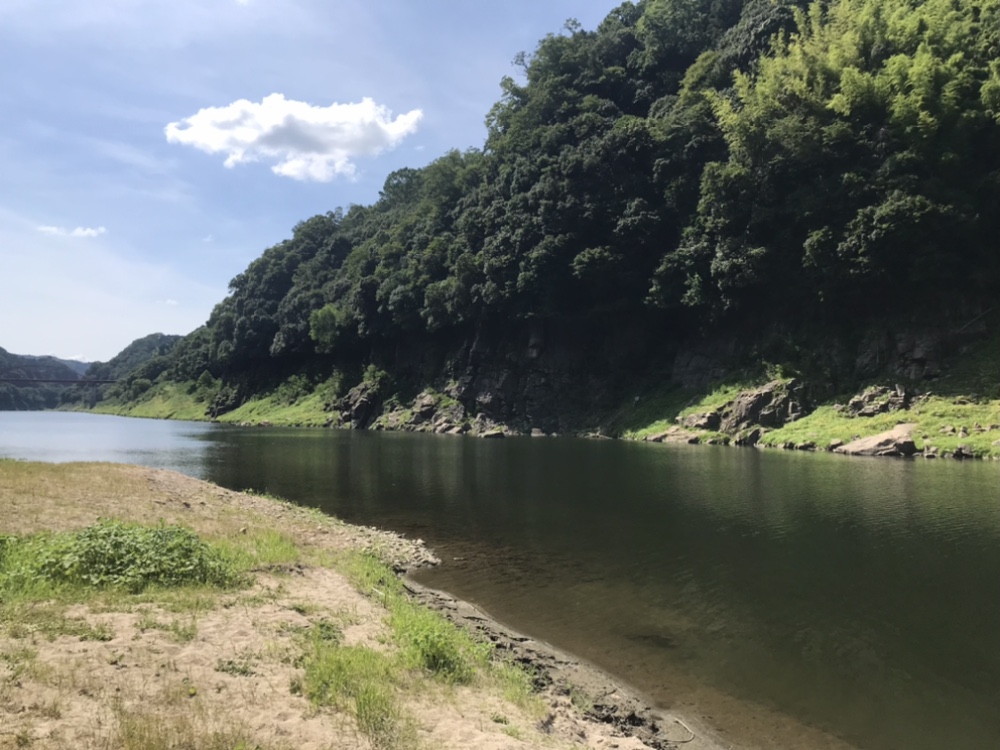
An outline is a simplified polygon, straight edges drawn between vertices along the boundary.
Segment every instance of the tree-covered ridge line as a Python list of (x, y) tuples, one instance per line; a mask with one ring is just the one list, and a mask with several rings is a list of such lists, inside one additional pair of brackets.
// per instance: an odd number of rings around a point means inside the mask
[[(818, 330), (857, 339), (872, 321), (976, 308), (998, 292), (1000, 163), (1000, 0), (749, 0), (646, 0), (619, 5), (591, 32), (572, 22), (517, 59), (523, 75), (501, 81), (502, 96), (487, 115), (488, 136), (482, 149), (450, 152), (420, 169), (401, 169), (388, 176), (378, 202), (311, 217), (237, 275), (205, 325), (141, 367), (115, 395), (126, 400), (158, 381), (197, 383), (219, 414), (293, 375), (342, 395), (353, 383), (376, 383), (379, 398), (454, 381), (451, 393), (474, 409), (491, 407), (472, 392), (498, 386), (500, 359), (517, 372), (515, 391), (536, 376), (555, 394), (570, 379), (599, 378), (612, 391), (635, 364), (660, 368), (685, 341), (737, 330), (746, 339), (783, 329), (793, 352), (807, 348)], [(546, 359), (546, 344), (558, 336), (577, 361)], [(851, 372), (845, 357), (824, 367)]]
[(21, 411), (54, 408), (60, 404), (65, 388), (59, 384), (47, 383), (32, 384), (31, 381), (43, 380), (77, 381), (80, 377), (79, 370), (73, 368), (81, 363), (73, 363), (48, 356), (17, 355), (0, 348), (0, 378), (7, 382), (0, 382), (0, 411)]

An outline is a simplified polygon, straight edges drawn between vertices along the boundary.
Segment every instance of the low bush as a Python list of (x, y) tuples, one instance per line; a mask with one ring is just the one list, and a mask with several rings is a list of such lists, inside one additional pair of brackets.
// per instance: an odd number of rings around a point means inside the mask
[(120, 588), (137, 594), (150, 586), (169, 587), (188, 585), (235, 586), (243, 579), (232, 561), (187, 528), (162, 524), (154, 527), (112, 521), (103, 521), (76, 532), (44, 533), (20, 537), (4, 537), (0, 543), (0, 591), (8, 595), (41, 587), (78, 586), (94, 588)]

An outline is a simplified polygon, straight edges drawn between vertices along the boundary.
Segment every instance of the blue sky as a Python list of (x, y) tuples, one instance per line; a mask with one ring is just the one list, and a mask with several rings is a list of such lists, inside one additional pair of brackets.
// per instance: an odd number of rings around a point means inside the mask
[(463, 0), (203, 0), (0, 0), (0, 339), (0, 346), (12, 352), (106, 361), (134, 339), (152, 332), (185, 334), (200, 325), (226, 293), (228, 282), (267, 247), (288, 237), (296, 222), (337, 207), (374, 202), (387, 174), (403, 166), (420, 167), (452, 148), (481, 147), (485, 136), (484, 117), (499, 94), (500, 78), (517, 74), (511, 59), (574, 17), (590, 30), (617, 4), (612, 0), (511, 0), (503, 4)]

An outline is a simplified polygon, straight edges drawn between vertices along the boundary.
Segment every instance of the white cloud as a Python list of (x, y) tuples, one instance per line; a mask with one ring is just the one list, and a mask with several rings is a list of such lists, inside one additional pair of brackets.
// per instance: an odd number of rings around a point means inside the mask
[(278, 161), (271, 169), (277, 174), (299, 180), (329, 181), (338, 175), (352, 176), (356, 169), (354, 160), (361, 157), (372, 157), (395, 147), (407, 136), (415, 132), (423, 114), (419, 108), (393, 118), (390, 110), (366, 97), (360, 102), (321, 107), (294, 100), (286, 100), (282, 94), (271, 94), (258, 103), (242, 99), (223, 107), (208, 107), (187, 118), (167, 125), (164, 131), (169, 142), (192, 146), (208, 153), (225, 153), (225, 167), (258, 160)]
[(106, 233), (106, 228), (102, 226), (94, 228), (90, 227), (77, 227), (72, 230), (60, 227), (48, 225), (37, 226), (37, 230), (42, 233), (51, 235), (82, 238), (90, 238), (97, 237)]
[(179, 305), (178, 301), (174, 299), (169, 298), (165, 300), (164, 300), (163, 304), (169, 307), (175, 307)]

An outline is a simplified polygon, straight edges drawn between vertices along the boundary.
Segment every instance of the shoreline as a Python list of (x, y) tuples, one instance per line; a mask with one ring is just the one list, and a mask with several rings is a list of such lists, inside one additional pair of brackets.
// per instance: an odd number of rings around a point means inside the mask
[(496, 648), (511, 655), (514, 661), (535, 672), (537, 688), (551, 688), (556, 694), (571, 695), (579, 691), (586, 708), (583, 713), (588, 720), (613, 727), (623, 734), (640, 740), (645, 746), (658, 750), (667, 750), (681, 744), (690, 750), (737, 750), (699, 720), (664, 709), (655, 708), (637, 689), (619, 681), (599, 667), (547, 642), (530, 637), (503, 623), (469, 602), (441, 590), (426, 586), (413, 580), (409, 573), (420, 567), (402, 573), (404, 587), (416, 601), (442, 614), (453, 624), (476, 633), (493, 643)]
[[(616, 440), (639, 443), (702, 445), (811, 453), (829, 453), (856, 458), (890, 458), (913, 461), (943, 459), (945, 463), (969, 461), (1000, 461), (1000, 456), (969, 451), (963, 445), (954, 451), (939, 452), (935, 449), (917, 449), (913, 442), (916, 424), (901, 421), (889, 429), (856, 436), (852, 441), (832, 440), (823, 448), (816, 441), (772, 443), (761, 440), (750, 443), (726, 436), (721, 439), (717, 433), (678, 424), (647, 434), (608, 435), (598, 429), (566, 433), (522, 432), (499, 423), (487, 432), (440, 432), (418, 429), (406, 425), (367, 427), (356, 427), (306, 423), (273, 423), (269, 420), (229, 422), (207, 417), (203, 418), (146, 415), (107, 411), (71, 409), (54, 409), (41, 411), (89, 414), (105, 416), (212, 424), (248, 429), (271, 429), (278, 428), (438, 434), (451, 436), (486, 439), (521, 438), (554, 438), (565, 437), (594, 440)], [(980, 431), (1000, 438), (1000, 432), (992, 425)], [(992, 443), (1000, 445), (1000, 439)]]
[[(493, 644), (497, 652), (534, 673), (535, 695), (544, 706), (544, 719), (531, 718), (511, 705), (503, 709), (480, 687), (465, 688), (458, 717), (439, 717), (454, 713), (453, 699), (432, 694), (410, 702), (428, 746), (459, 748), (491, 738), (489, 748), (566, 746), (628, 750), (663, 750), (683, 745), (690, 750), (730, 750), (697, 721), (652, 708), (638, 692), (618, 682), (601, 670), (551, 645), (525, 637), (462, 600), (411, 581), (406, 573), (440, 563), (425, 543), (388, 530), (351, 524), (277, 498), (237, 492), (173, 471), (123, 464), (77, 462), (60, 464), (0, 459), (0, 497), (4, 506), (0, 535), (81, 530), (101, 518), (148, 524), (177, 523), (214, 538), (253, 539), (256, 533), (285, 533), (307, 548), (335, 555), (353, 551), (373, 553), (391, 566), (412, 599)], [(115, 696), (130, 695), (127, 709), (144, 721), (159, 711), (178, 711), (156, 697), (168, 678), (171, 700), (204, 702), (205, 716), (239, 714), (239, 726), (265, 741), (277, 729), (303, 739), (296, 745), (311, 748), (318, 729), (300, 694), (288, 692), (288, 679), (297, 680), (292, 661), (269, 662), (266, 652), (292, 648), (290, 632), (310, 627), (309, 610), (325, 601), (340, 601), (335, 611), (349, 611), (345, 632), (366, 631), (370, 642), (385, 627), (378, 599), (366, 596), (337, 569), (307, 562), (257, 567), (252, 591), (232, 594), (231, 602), (190, 615), (191, 641), (173, 642), (167, 619), (174, 616), (158, 600), (122, 608), (73, 604), (62, 621), (101, 631), (101, 637), (82, 642), (74, 636), (39, 640), (17, 620), (0, 618), (0, 653), (24, 653), (23, 640), (27, 632), (39, 663), (38, 676), (8, 674), (0, 667), (0, 724), (10, 724), (9, 734), (45, 747), (66, 742), (80, 747), (103, 746), (78, 719), (87, 714), (116, 715)], [(229, 706), (223, 696), (254, 679), (269, 703), (258, 708), (246, 697)], [(84, 678), (57, 676), (63, 663), (76, 675), (95, 674), (82, 691), (59, 692), (59, 685)], [(173, 677), (163, 674), (161, 655), (170, 652)], [(196, 693), (189, 686), (214, 684), (218, 698), (206, 689)], [(508, 733), (508, 718), (519, 726), (514, 734)], [(278, 650), (260, 637), (280, 640)], [(133, 693), (140, 685), (154, 694)], [(332, 615), (317, 613), (318, 623)], [(230, 649), (232, 659), (220, 659)]]

